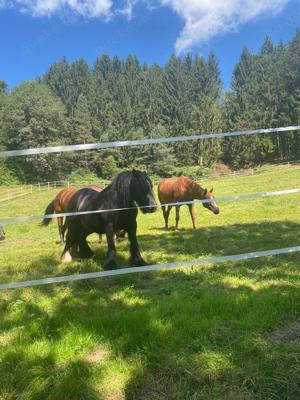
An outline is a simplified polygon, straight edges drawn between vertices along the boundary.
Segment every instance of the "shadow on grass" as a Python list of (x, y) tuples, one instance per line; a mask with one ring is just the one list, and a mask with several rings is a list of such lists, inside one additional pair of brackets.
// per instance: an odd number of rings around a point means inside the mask
[[(0, 368), (2, 393), (14, 393), (10, 398), (18, 397), (34, 399), (173, 399), (223, 398), (298, 399), (300, 394), (298, 358), (299, 345), (276, 346), (265, 338), (268, 333), (281, 322), (294, 318), (300, 299), (299, 289), (285, 284), (256, 289), (246, 284), (233, 284), (226, 282), (228, 269), (215, 271), (211, 269), (208, 274), (200, 270), (189, 276), (180, 271), (169, 272), (159, 276), (153, 274), (96, 281), (79, 282), (69, 285), (69, 294), (56, 304), (50, 314), (40, 307), (25, 299), (13, 306), (7, 305), (12, 313), (8, 321), (3, 320), (0, 325), (2, 331), (22, 326), (23, 337), (21, 341), (19, 336), (12, 340), (7, 351), (2, 355)], [(104, 343), (109, 349), (110, 368), (103, 361), (92, 363), (85, 362), (85, 355)], [(64, 352), (61, 343), (68, 347), (70, 360), (60, 363), (55, 356), (57, 351)], [(38, 347), (32, 355), (31, 347), (40, 342), (48, 342), (49, 350), (43, 356), (38, 353)], [(120, 390), (118, 379), (122, 381), (119, 365), (132, 371)], [(46, 288), (36, 288), (37, 296), (54, 296)], [(110, 390), (102, 389), (102, 382), (107, 380)], [(82, 338), (90, 338), (88, 345), (84, 345)], [(67, 342), (69, 336), (74, 336), (74, 341)], [(240, 269), (235, 277), (242, 275)], [(299, 275), (296, 282), (300, 283)]]
[(295, 246), (300, 244), (300, 225), (289, 221), (277, 222), (269, 222), (265, 222), (246, 224), (237, 224), (225, 226), (215, 226), (208, 228), (200, 228), (196, 230), (181, 230), (177, 231), (169, 230), (161, 234), (159, 228), (155, 236), (155, 228), (152, 235), (140, 235), (139, 238), (144, 250), (151, 251), (158, 249), (172, 256), (176, 259), (177, 255), (191, 256), (193, 258), (209, 254), (217, 256), (256, 251), (265, 250), (274, 248)]
[[(299, 240), (300, 224), (287, 221), (282, 222), (264, 222), (248, 224), (237, 224), (226, 226), (215, 226), (196, 230), (168, 231), (161, 232), (159, 228), (150, 235), (143, 234), (138, 236), (142, 254), (148, 263), (154, 264), (159, 263), (162, 255), (166, 263), (181, 260), (190, 260), (215, 256), (221, 256), (295, 246), (300, 244)], [(70, 264), (61, 265), (58, 255), (46, 255), (33, 260), (24, 275), (28, 279), (47, 274), (59, 269), (54, 275), (77, 273), (93, 272), (101, 270), (105, 262), (107, 247), (105, 242), (101, 244), (92, 243), (92, 247), (95, 254), (92, 260), (82, 260), (76, 259)], [(121, 268), (129, 265), (129, 242), (117, 243), (118, 257), (118, 262)], [(13, 276), (13, 269), (9, 269), (8, 274)]]
[[(51, 354), (44, 356), (39, 356), (31, 357), (21, 351), (15, 351), (12, 349), (1, 361), (5, 364), (6, 368), (0, 367), (1, 373), (1, 398), (6, 399), (21, 398), (33, 400), (50, 399), (60, 399), (69, 400), (78, 399), (95, 400), (100, 398), (91, 386), (90, 382), (91, 372), (88, 364), (82, 361), (74, 361), (59, 365), (55, 362), (55, 358)], [(16, 373), (16, 368), (22, 370), (22, 374)]]
[[(280, 324), (299, 317), (300, 297), (299, 253), (282, 256), (212, 266), (194, 270), (190, 274), (179, 270), (162, 273), (151, 273), (94, 280), (31, 289), (31, 298), (26, 291), (12, 291), (0, 308), (3, 317), (0, 323), (0, 334), (17, 330), (0, 354), (0, 371), (3, 399), (23, 398), (38, 399), (124, 399), (128, 400), (185, 399), (296, 399), (300, 398), (299, 367), (300, 348), (298, 343), (275, 344), (268, 339), (268, 334)], [(222, 255), (234, 253), (231, 244), (241, 252), (297, 245), (300, 225), (289, 222), (278, 222), (206, 228), (198, 231), (168, 232), (160, 236), (140, 235), (140, 242), (145, 253), (157, 249), (168, 254), (171, 261), (179, 255), (195, 258), (204, 254)], [(97, 251), (96, 262), (75, 263), (65, 268), (63, 273), (90, 272), (98, 268), (105, 256)], [(86, 363), (86, 354), (103, 345), (110, 350), (108, 358)], [(30, 350), (38, 342), (46, 341), (48, 350), (44, 356)], [(33, 269), (47, 261), (54, 266), (56, 262), (47, 258), (33, 262)], [(57, 355), (65, 350), (70, 353), (65, 362), (57, 361)], [(38, 299), (51, 301), (50, 311)]]

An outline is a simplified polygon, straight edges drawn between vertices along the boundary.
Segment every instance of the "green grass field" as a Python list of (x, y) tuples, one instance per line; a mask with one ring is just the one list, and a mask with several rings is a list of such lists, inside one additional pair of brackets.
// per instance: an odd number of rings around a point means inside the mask
[[(300, 253), (287, 255), (163, 272), (147, 273), (6, 291), (0, 292), (0, 400), (65, 400), (80, 400), (101, 399), (106, 400), (143, 399), (148, 400), (249, 399), (300, 399)], [(193, 231), (187, 207), (181, 209), (180, 231), (164, 231), (161, 209), (151, 215), (139, 215), (138, 236), (144, 258), (150, 263), (162, 263), (300, 245), (300, 194), (265, 199), (220, 203), (221, 213), (217, 217), (201, 206), (197, 206), (197, 230)], [(37, 222), (6, 225), (7, 238), (0, 246), (0, 283), (101, 270), (105, 257), (106, 243), (98, 244), (96, 234), (89, 238), (96, 255), (92, 261), (60, 264), (59, 257), (61, 252), (55, 220), (48, 228), (40, 228)], [(257, 175), (223, 179), (213, 183), (215, 195), (219, 197), (300, 187), (299, 167), (270, 167), (267, 171)], [(46, 191), (22, 197), (0, 205), (0, 217), (41, 214), (56, 192)], [(127, 266), (129, 255), (127, 242), (117, 244), (120, 266)], [(174, 227), (175, 213), (171, 213), (170, 225)]]

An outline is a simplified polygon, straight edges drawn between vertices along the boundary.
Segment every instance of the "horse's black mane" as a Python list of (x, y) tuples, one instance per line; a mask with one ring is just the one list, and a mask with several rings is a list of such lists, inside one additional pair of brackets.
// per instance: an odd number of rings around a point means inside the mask
[(149, 178), (146, 173), (139, 171), (134, 170), (132, 171), (128, 171), (122, 172), (116, 176), (110, 184), (98, 195), (103, 194), (108, 191), (115, 190), (117, 193), (119, 206), (124, 207), (133, 206), (133, 201), (131, 196), (132, 184), (132, 180), (134, 176), (139, 183), (140, 187), (143, 187)]

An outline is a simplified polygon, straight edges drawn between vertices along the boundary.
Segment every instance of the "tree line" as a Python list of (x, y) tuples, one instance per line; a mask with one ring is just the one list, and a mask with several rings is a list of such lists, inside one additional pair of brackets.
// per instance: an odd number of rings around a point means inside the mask
[[(68, 144), (74, 144), (172, 136), (273, 127), (300, 124), (300, 30), (290, 42), (276, 45), (267, 36), (259, 53), (254, 55), (245, 47), (233, 70), (231, 88), (224, 93), (217, 59), (212, 52), (206, 59), (199, 55), (187, 54), (183, 57), (172, 55), (165, 66), (141, 64), (136, 56), (130, 54), (125, 61), (103, 54), (91, 68), (83, 59), (70, 63), (65, 59), (53, 64), (45, 74), (36, 80), (23, 82), (8, 93), (5, 81), (0, 81), (0, 150)], [(2, 160), (0, 164), (0, 182), (13, 177), (26, 182), (62, 178), (76, 170), (89, 171), (107, 179), (120, 170), (131, 167), (143, 168), (158, 176), (168, 176), (182, 172), (191, 166), (201, 170), (219, 161), (235, 169), (253, 166), (278, 159), (289, 160), (298, 159), (300, 155), (300, 133), (294, 133), (209, 140), (114, 149), (21, 157)]]

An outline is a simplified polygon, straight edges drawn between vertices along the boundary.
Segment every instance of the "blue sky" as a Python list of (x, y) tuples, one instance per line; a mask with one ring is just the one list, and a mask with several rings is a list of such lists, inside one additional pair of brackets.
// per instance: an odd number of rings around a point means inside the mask
[(258, 52), (265, 36), (269, 35), (276, 44), (280, 39), (285, 42), (291, 39), (300, 25), (300, 0), (136, 0), (0, 0), (0, 78), (6, 81), (10, 88), (24, 80), (33, 79), (43, 74), (52, 62), (60, 60), (65, 55), (70, 62), (82, 57), (92, 66), (96, 58), (104, 52), (124, 58), (130, 53), (136, 54), (142, 62), (164, 64), (172, 53), (184, 54), (187, 50), (205, 56), (213, 49), (219, 61), (225, 90), (230, 86), (232, 68), (238, 60), (241, 52), (245, 45), (253, 52)]

